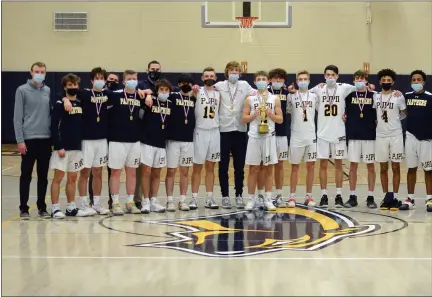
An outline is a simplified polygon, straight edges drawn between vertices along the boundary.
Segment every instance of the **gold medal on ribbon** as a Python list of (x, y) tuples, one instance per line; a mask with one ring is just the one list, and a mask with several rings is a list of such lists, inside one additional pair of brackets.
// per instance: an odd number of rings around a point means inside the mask
[(132, 122), (133, 118), (133, 115), (130, 115), (130, 119)]
[(101, 117), (97, 116), (97, 122), (100, 122), (100, 118)]

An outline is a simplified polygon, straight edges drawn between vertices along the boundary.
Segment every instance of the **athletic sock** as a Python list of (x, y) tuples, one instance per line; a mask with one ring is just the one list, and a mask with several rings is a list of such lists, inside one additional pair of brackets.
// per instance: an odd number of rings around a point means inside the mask
[(321, 189), (322, 195), (327, 195), (327, 190), (326, 189), (322, 189), (322, 191)]
[(249, 200), (255, 200), (255, 195), (253, 194), (249, 194)]
[(213, 196), (213, 192), (207, 192), (206, 195), (207, 198), (211, 198)]
[(342, 195), (342, 188), (336, 188), (336, 194), (338, 195)]
[(93, 199), (93, 205), (100, 205), (100, 196), (94, 196)]
[(374, 192), (372, 191), (368, 191), (368, 196), (373, 196), (374, 194)]
[(350, 191), (350, 195), (353, 196), (355, 196), (356, 195), (356, 191), (354, 190), (352, 191)]
[(173, 202), (173, 196), (168, 196), (167, 198), (168, 202)]
[(408, 194), (408, 198), (410, 199), (414, 199), (414, 194)]
[(291, 198), (295, 199), (296, 198), (296, 194), (295, 193), (291, 193), (290, 195), (290, 199)]
[(67, 209), (71, 211), (75, 209), (76, 209), (76, 207), (75, 202), (70, 202), (72, 203), (67, 203)]
[(185, 195), (181, 195), (180, 198), (180, 202), (184, 202), (186, 200), (186, 196)]
[(80, 196), (80, 202), (82, 207), (85, 207), (89, 205), (89, 201), (88, 196)]
[(197, 193), (192, 193), (192, 198), (196, 199), (197, 197)]
[(306, 198), (312, 198), (312, 194), (310, 193), (306, 193)]
[(150, 204), (150, 199), (148, 198), (144, 198), (143, 200), (143, 204)]
[(393, 193), (394, 197), (394, 199), (397, 199), (398, 197), (398, 193)]
[(114, 204), (116, 203), (119, 202), (119, 194), (114, 194), (112, 195), (113, 203)]
[(134, 195), (128, 195), (127, 198), (126, 202), (129, 203), (133, 202), (134, 199)]
[(427, 200), (432, 199), (432, 195), (427, 195)]
[(266, 195), (266, 199), (271, 200), (272, 196), (272, 192), (266, 192), (265, 195)]
[(264, 196), (264, 190), (258, 190), (258, 195), (260, 195)]
[(278, 195), (282, 195), (282, 189), (276, 189), (276, 193), (277, 197)]
[(52, 211), (54, 214), (55, 211), (60, 210), (60, 204), (58, 203), (56, 204), (52, 204)]

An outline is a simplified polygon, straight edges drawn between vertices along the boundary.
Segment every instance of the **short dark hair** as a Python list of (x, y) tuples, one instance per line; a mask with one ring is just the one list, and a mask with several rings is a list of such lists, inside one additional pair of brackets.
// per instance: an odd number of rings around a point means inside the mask
[(254, 75), (254, 80), (259, 76), (264, 76), (268, 78), (269, 78), (269, 74), (265, 71), (260, 70), (260, 71), (255, 72)]
[(151, 64), (156, 64), (160, 65), (160, 63), (158, 61), (154, 60), (153, 60), (149, 62), (148, 65), (147, 69), (149, 69)]
[(187, 84), (192, 83), (192, 84), (194, 83), (192, 75), (188, 73), (184, 73), (180, 74), (180, 75), (178, 79), (178, 83), (189, 83)]
[(119, 74), (115, 72), (109, 72), (107, 75), (107, 77), (111, 75), (114, 75), (118, 77), (119, 78), (120, 78)]
[(67, 83), (71, 82), (71, 83), (75, 84), (79, 84), (81, 80), (80, 79), (78, 76), (72, 73), (70, 73), (66, 75), (62, 78), (62, 84), (63, 88), (66, 87)]
[(353, 75), (353, 77), (354, 81), (356, 77), (365, 78), (366, 80), (368, 79), (368, 75), (365, 71), (361, 70), (357, 70)]
[(421, 70), (413, 70), (415, 71), (411, 72), (410, 77), (410, 81), (411, 81), (413, 76), (417, 74), (421, 75), (423, 79), (424, 82), (426, 82), (427, 78), (426, 73)]
[(161, 79), (156, 82), (155, 87), (156, 92), (158, 92), (160, 88), (161, 87), (165, 87), (169, 88), (169, 91), (172, 92), (172, 86), (168, 80), (164, 79)]
[(92, 69), (90, 75), (91, 75), (90, 78), (92, 80), (94, 80), (97, 75), (102, 74), (104, 78), (104, 80), (106, 80), (108, 76), (107, 71), (104, 69), (100, 67), (96, 67)]
[(281, 78), (286, 79), (287, 73), (284, 69), (280, 68), (275, 68), (277, 69), (272, 69), (269, 73), (269, 77), (270, 79), (275, 78)]
[(327, 66), (326, 66), (324, 70), (324, 75), (328, 69), (329, 70), (330, 70), (334, 72), (338, 75), (339, 74), (339, 70), (337, 66), (333, 65), (329, 65)]
[(378, 79), (378, 81), (380, 81), (382, 77), (388, 76), (392, 78), (393, 81), (395, 81), (397, 75), (395, 71), (391, 69), (382, 69), (377, 73)]
[(33, 71), (34, 66), (37, 66), (43, 68), (47, 69), (46, 68), (46, 64), (42, 62), (36, 62), (32, 64), (31, 67), (31, 71)]

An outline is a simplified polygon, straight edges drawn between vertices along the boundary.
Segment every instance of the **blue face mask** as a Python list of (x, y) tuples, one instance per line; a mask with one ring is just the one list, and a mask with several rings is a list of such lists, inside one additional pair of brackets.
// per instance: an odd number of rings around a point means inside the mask
[(105, 81), (103, 80), (94, 80), (93, 85), (94, 88), (98, 89), (102, 89), (105, 85)]
[(169, 93), (161, 93), (159, 94), (158, 95), (158, 99), (160, 99), (162, 101), (166, 101), (168, 99), (169, 95)]
[(43, 82), (45, 79), (45, 75), (43, 74), (35, 73), (33, 76), (33, 80), (37, 83), (39, 84)]
[(326, 78), (326, 83), (331, 86), (332, 86), (336, 83), (336, 79), (328, 78), (327, 80)]
[(138, 83), (137, 80), (130, 80), (126, 81), (126, 88), (130, 90), (135, 90), (137, 86)]
[(229, 74), (229, 81), (234, 84), (235, 83), (239, 80), (239, 74)]
[(265, 81), (258, 81), (257, 83), (256, 81), (256, 85), (258, 89), (259, 90), (263, 90), (267, 88), (268, 83)]
[(423, 84), (411, 84), (412, 89), (416, 92), (418, 92), (422, 90), (423, 88)]
[(276, 82), (272, 83), (272, 88), (276, 90), (280, 90), (283, 86), (283, 83), (281, 82)]
[(355, 82), (355, 86), (357, 90), (362, 89), (366, 86), (366, 82), (362, 81), (359, 81)]
[(300, 89), (304, 89), (302, 90), (308, 89), (308, 87), (310, 83), (309, 81), (298, 81), (297, 83)]

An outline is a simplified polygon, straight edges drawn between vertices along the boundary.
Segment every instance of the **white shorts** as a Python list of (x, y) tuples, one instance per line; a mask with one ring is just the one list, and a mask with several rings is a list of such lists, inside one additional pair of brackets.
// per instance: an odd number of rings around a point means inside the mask
[(194, 150), (194, 146), (193, 142), (168, 141), (166, 148), (167, 168), (176, 168), (180, 166), (184, 167), (188, 167), (192, 166), (193, 162)]
[(83, 156), (84, 168), (101, 167), (106, 166), (108, 159), (108, 144), (106, 139), (101, 139), (97, 140), (82, 140), (82, 152)]
[(348, 161), (356, 163), (360, 163), (360, 162), (362, 158), (363, 162), (367, 164), (376, 162), (375, 161), (375, 141), (373, 140), (349, 140), (348, 145)]
[(325, 140), (318, 138), (317, 139), (317, 158), (320, 159), (344, 159), (346, 155), (346, 143), (345, 139), (340, 141), (337, 143), (331, 143)]
[(300, 164), (303, 158), (304, 162), (314, 162), (316, 161), (317, 153), (317, 147), (316, 142), (314, 143), (306, 146), (300, 147), (294, 147), (291, 145), (289, 149), (290, 153), (289, 154), (289, 162), (293, 164)]
[(401, 133), (399, 136), (387, 137), (377, 137), (375, 145), (375, 158), (376, 162), (387, 162), (389, 161), (397, 163), (401, 162), (404, 158), (404, 151), (403, 136)]
[(406, 138), (405, 149), (406, 163), (408, 168), (415, 168), (420, 166), (426, 171), (432, 171), (432, 140), (425, 140), (421, 141), (417, 139), (414, 135), (407, 133)]
[(288, 138), (285, 136), (276, 136), (276, 145), (278, 160), (280, 161), (287, 160), (288, 158), (288, 150), (289, 152), (288, 143)]
[(218, 128), (208, 130), (196, 128), (194, 132), (194, 140), (193, 138), (194, 150), (193, 163), (199, 164), (203, 164), (207, 161), (214, 162), (220, 162), (220, 133)]
[(66, 155), (62, 158), (58, 155), (58, 151), (53, 151), (50, 160), (50, 168), (52, 169), (56, 169), (65, 172), (76, 172), (80, 171), (83, 167), (83, 159), (82, 152), (78, 150), (73, 150), (69, 151), (66, 151)]
[(250, 165), (264, 165), (264, 166), (276, 164), (278, 163), (276, 144), (276, 136), (271, 136), (269, 137), (257, 138), (249, 137), (247, 147), (246, 153), (245, 164)]
[(140, 142), (131, 143), (113, 142), (109, 142), (109, 148), (108, 167), (114, 169), (122, 169), (126, 166), (132, 168), (138, 168), (140, 159)]
[(154, 168), (161, 168), (166, 167), (166, 149), (164, 148), (155, 147), (145, 144), (141, 144), (141, 163), (147, 166)]

